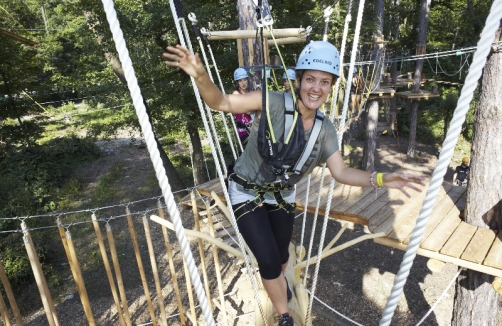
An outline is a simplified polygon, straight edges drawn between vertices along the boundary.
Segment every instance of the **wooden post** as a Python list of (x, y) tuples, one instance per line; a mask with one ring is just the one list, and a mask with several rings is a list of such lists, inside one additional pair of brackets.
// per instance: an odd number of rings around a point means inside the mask
[(143, 216), (143, 223), (150, 259), (152, 270), (153, 275), (157, 293), (157, 300), (159, 305), (161, 317), (163, 324), (167, 326), (167, 319), (165, 309), (163, 296), (159, 278), (157, 265), (155, 257), (155, 254), (151, 237), (151, 233), (150, 229), (149, 222), (146, 216)]
[(48, 322), (50, 326), (59, 326), (60, 324), (57, 316), (55, 310), (54, 304), (45, 279), (38, 257), (37, 253), (25, 222), (20, 223), (24, 234), (23, 239), (33, 272), (42, 301)]
[(17, 325), (20, 326), (24, 326), (24, 325), (17, 303), (13, 294), (11, 286), (6, 274), (5, 270), (3, 265), (0, 260), (0, 278), (2, 282), (4, 288), (12, 311), (16, 320)]
[[(111, 270), (105, 246), (104, 245), (103, 239), (99, 225), (94, 212), (91, 217), (96, 236), (96, 237), (102, 258), (112, 294), (117, 311), (117, 314), (121, 325), (124, 326), (126, 325), (124, 318), (122, 308), (118, 296), (117, 291)], [(129, 319), (129, 323), (127, 325), (131, 325)]]
[(10, 319), (5, 303), (3, 297), (0, 292), (0, 316), (1, 316), (5, 326), (10, 326), (12, 325)]
[(79, 290), (79, 294), (82, 305), (88, 321), (89, 325), (94, 326), (96, 325), (93, 315), (85, 285), (75, 248), (74, 243), (69, 230), (66, 230), (66, 239), (72, 263), (71, 266), (75, 281)]
[[(173, 259), (171, 246), (169, 240), (167, 229), (165, 226), (162, 226), (162, 229), (166, 248), (167, 256), (169, 263), (172, 280), (173, 286), (174, 291), (176, 296), (177, 304), (182, 325), (185, 326), (185, 316), (177, 280), (177, 276), (175, 268)], [(163, 219), (165, 219), (164, 215), (164, 211), (161, 204), (160, 199), (157, 204), (159, 216)]]
[(133, 221), (128, 206), (126, 212), (129, 229), (133, 244), (135, 254), (138, 266), (143, 287), (144, 288), (145, 298), (147, 302), (153, 325), (156, 326), (158, 325), (153, 306), (151, 299), (150, 293), (143, 266), (143, 264), (138, 244), (134, 227)]
[(125, 318), (128, 326), (132, 326), (127, 301), (126, 294), (121, 273), (119, 262), (112, 230), (110, 225), (107, 222), (106, 226), (107, 238), (109, 243), (110, 251), (115, 272), (118, 287), (122, 303)]
[(194, 298), (193, 296), (192, 285), (190, 276), (188, 268), (185, 260), (183, 257), (183, 260), (184, 272), (187, 285), (187, 288), (189, 300), (191, 315), (187, 315), (194, 325), (198, 324), (197, 323), (197, 318), (195, 308)]
[[(212, 311), (213, 309), (211, 303), (211, 295), (210, 291), (208, 278), (207, 273), (207, 268), (205, 256), (205, 252), (202, 240), (203, 239), (197, 238), (199, 250), (199, 253), (201, 261), (201, 266), (204, 282), (205, 289), (208, 300), (209, 309)], [(199, 217), (195, 197), (193, 189), (191, 192), (191, 199), (195, 225), (195, 229), (200, 232), (200, 224)]]
[[(81, 273), (79, 274), (80, 269), (76, 255), (72, 255), (67, 238), (70, 232), (66, 233), (64, 227), (59, 218), (55, 221), (57, 222), (58, 229), (63, 245), (72, 274), (74, 280), (76, 284), (79, 297), (81, 301), (87, 318), (90, 323), (93, 325), (94, 321), (91, 310), (90, 315), (91, 320), (92, 318), (92, 324), (90, 321), (87, 308), (90, 310), (90, 304), (88, 307), (85, 302), (89, 303), (88, 302), (87, 294), (84, 282), (81, 282)], [(71, 234), (70, 237), (71, 240)]]
[[(220, 299), (220, 308), (222, 312), (224, 320), (223, 321), (224, 325), (228, 325), (226, 309), (225, 302), (224, 292), (222, 284), (221, 273), (217, 247), (214, 245), (212, 245), (212, 250), (214, 262), (214, 266), (216, 274), (219, 293)], [(207, 205), (206, 208), (210, 235), (213, 237), (215, 236), (214, 227), (214, 222), (212, 216), (211, 207)]]

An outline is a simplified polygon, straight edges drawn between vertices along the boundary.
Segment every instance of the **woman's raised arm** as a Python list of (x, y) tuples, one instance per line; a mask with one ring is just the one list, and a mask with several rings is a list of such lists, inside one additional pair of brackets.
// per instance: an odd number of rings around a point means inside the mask
[(261, 111), (262, 99), (261, 91), (252, 92), (240, 95), (223, 94), (219, 88), (211, 81), (198, 55), (190, 53), (187, 49), (179, 45), (175, 47), (167, 46), (167, 52), (163, 53), (163, 57), (167, 59), (164, 63), (170, 66), (179, 68), (189, 75), (194, 78), (196, 84), (202, 97), (208, 106), (212, 109), (236, 114), (241, 113), (246, 113), (254, 111)]

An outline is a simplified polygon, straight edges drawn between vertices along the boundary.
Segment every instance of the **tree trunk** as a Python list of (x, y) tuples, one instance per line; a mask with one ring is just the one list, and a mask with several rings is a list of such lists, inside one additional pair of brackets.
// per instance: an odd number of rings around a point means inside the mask
[[(500, 153), (502, 134), (502, 94), (500, 90), (500, 82), (502, 78), (502, 53), (496, 52), (490, 55), (484, 69), (480, 92), (480, 97), (476, 107), (474, 127), (475, 131), (472, 148), (465, 214), (466, 222), (478, 227), (502, 230), (502, 157)], [(465, 270), (457, 281), (452, 322), (452, 326), (484, 325), (493, 326), (497, 325), (499, 295), (491, 286), (493, 276), (469, 270)]]
[[(379, 104), (378, 100), (372, 99), (368, 101), (367, 108), (366, 134), (364, 147), (363, 150), (362, 169), (369, 170), (374, 170), (376, 143), (377, 126), (378, 122), (379, 108)], [(371, 91), (380, 89), (380, 83), (383, 67), (383, 63), (381, 59), (383, 52), (383, 44), (380, 42), (383, 41), (384, 2), (384, 0), (376, 0), (374, 13), (376, 18), (377, 25), (374, 37), (375, 41), (375, 52), (374, 56), (375, 66), (375, 75), (374, 84)]]
[[(160, 143), (154, 131), (149, 107), (144, 99), (144, 104), (146, 109), (149, 121), (152, 125), (152, 129), (154, 133), (154, 138), (162, 160), (171, 188), (176, 193), (175, 197), (179, 199), (189, 193), (186, 191), (180, 191), (187, 188), (177, 172), (173, 164), (170, 160), (167, 154)], [(104, 55), (106, 60), (121, 83), (127, 86), (127, 83), (124, 72), (119, 59), (114, 52), (106, 52), (105, 50)], [(102, 24), (97, 17), (90, 11), (84, 11), (84, 16), (86, 17), (88, 26), (95, 36), (98, 44), (102, 45), (104, 36), (99, 30), (97, 27)]]
[(4, 71), (0, 70), (0, 73), (2, 76), (6, 90), (6, 94), (10, 100), (12, 112), (13, 112), (17, 119), (19, 124), (19, 127), (22, 133), (28, 147), (32, 145), (25, 127), (22, 121), (18, 111), (14, 100), (12, 96), (8, 81)]
[(187, 130), (189, 134), (192, 146), (192, 150), (193, 174), (195, 179), (196, 185), (199, 185), (209, 181), (208, 175), (204, 169), (204, 160), (203, 149), (199, 133), (196, 127), (189, 123), (187, 126)]
[[(394, 137), (396, 137), (395, 132), (394, 134), (397, 109), (397, 101), (396, 96), (392, 96), (390, 100), (389, 121), (389, 132), (391, 132)], [(397, 11), (396, 9), (394, 17), (393, 15), (392, 28), (392, 39), (396, 41), (399, 37), (399, 17)], [(397, 83), (398, 72), (397, 69), (397, 63), (395, 60), (391, 65), (391, 84), (394, 85)], [(399, 5), (399, 0), (395, 0), (394, 4), (395, 10)]]
[[(253, 0), (237, 0), (237, 7), (239, 23), (239, 28), (242, 30), (246, 30), (250, 29), (254, 30), (257, 28), (256, 13), (253, 4)], [(253, 48), (250, 50), (247, 39), (238, 40), (242, 43), (242, 48), (245, 66), (250, 66), (252, 61), (254, 65), (259, 65), (262, 63), (261, 56), (261, 44), (259, 38), (253, 40)], [(251, 52), (253, 56), (253, 60), (250, 60), (250, 56)]]
[(376, 138), (378, 118), (378, 114), (379, 106), (378, 101), (373, 100), (369, 102), (368, 107), (367, 119), (366, 128), (366, 139), (363, 151), (362, 169), (370, 171), (374, 170), (375, 156), (374, 154), (376, 149)]
[[(417, 54), (425, 54), (426, 46), (426, 41), (430, 8), (431, 0), (421, 0), (421, 9), (420, 14), (419, 29), (417, 50)], [(416, 144), (417, 111), (418, 109), (418, 101), (414, 100), (412, 102), (411, 113), (410, 134), (409, 145), (407, 153), (407, 157), (413, 158)], [(415, 71), (413, 89), (413, 93), (418, 93), (420, 85), (422, 69), (423, 69), (423, 59), (418, 59), (416, 64)]]

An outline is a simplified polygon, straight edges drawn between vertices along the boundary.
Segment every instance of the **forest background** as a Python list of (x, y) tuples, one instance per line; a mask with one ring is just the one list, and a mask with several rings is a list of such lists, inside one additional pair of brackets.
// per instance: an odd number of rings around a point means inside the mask
[[(90, 164), (106, 154), (95, 141), (111, 138), (125, 130), (135, 134), (139, 126), (101, 3), (94, 0), (68, 1), (44, 0), (3, 0), (0, 7), (0, 233), (0, 256), (14, 288), (21, 288), (32, 281), (31, 271), (19, 233), (10, 231), (19, 229), (19, 220), (11, 218), (92, 208), (111, 204), (120, 185), (113, 183), (123, 172), (123, 167), (118, 163), (88, 197), (82, 199), (87, 180), (79, 172), (85, 164)], [(173, 190), (181, 191), (209, 179), (214, 173), (208, 147), (202, 145), (205, 137), (201, 118), (188, 77), (178, 70), (165, 66), (161, 55), (166, 46), (178, 43), (168, 1), (145, 1), (117, 0), (115, 5), (142, 93), (157, 137), (165, 155), (163, 159)], [(489, 1), (434, 0), (431, 6), (427, 39), (427, 53), (475, 46), (489, 10)], [(324, 26), (323, 11), (329, 4), (335, 6), (328, 32), (330, 42), (340, 47), (347, 2), (275, 0), (271, 3), (275, 28), (312, 27), (311, 40), (321, 40)], [(414, 55), (417, 43), (420, 1), (385, 1), (384, 32), (387, 58)], [(417, 142), (440, 147), (459, 94), (458, 86), (438, 86), (442, 97), (420, 102)], [(183, 0), (181, 4), (185, 15), (194, 12), (200, 25), (211, 30), (234, 30), (238, 28), (236, 3), (232, 1), (199, 1)], [(455, 55), (424, 64), (424, 75), (441, 80), (462, 84), (471, 58), (461, 52)], [(238, 66), (236, 41), (215, 41), (211, 43), (226, 92), (233, 90), (232, 72)], [(54, 240), (39, 232), (36, 241), (41, 244), (38, 254), (46, 271), (56, 268), (50, 252)], [(373, 43), (374, 21), (372, 2), (367, 2), (359, 44)], [(406, 138), (409, 128), (409, 111), (404, 101), (400, 106), (397, 125), (400, 137)], [(293, 66), (304, 44), (281, 45), (286, 65)], [(160, 194), (153, 176), (142, 191), (137, 191), (137, 198), (119, 199), (129, 201)], [(464, 126), (462, 135), (468, 144), (472, 136), (473, 115), (471, 111)], [(53, 222), (53, 218), (26, 220), (30, 227), (39, 227)], [(193, 148), (193, 154), (173, 150), (173, 144)], [(402, 61), (401, 73), (413, 70), (414, 62)], [(14, 33), (36, 44), (9, 38), (4, 31)], [(399, 22), (399, 38), (392, 37), (392, 27)], [(228, 145), (222, 139), (222, 147), (229, 157)], [(369, 60), (362, 50), (357, 60)], [(349, 32), (347, 44), (351, 44), (353, 33)], [(51, 282), (56, 286), (59, 281), (55, 275)], [(269, 55), (278, 54), (272, 47)], [(357, 6), (352, 6), (355, 18)], [(343, 62), (349, 62), (349, 52)], [(351, 31), (356, 27), (353, 18)]]

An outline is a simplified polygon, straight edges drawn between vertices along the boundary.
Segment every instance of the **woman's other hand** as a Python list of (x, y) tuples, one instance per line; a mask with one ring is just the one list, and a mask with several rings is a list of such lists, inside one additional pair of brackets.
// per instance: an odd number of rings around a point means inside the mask
[(167, 52), (163, 53), (163, 57), (167, 59), (164, 64), (174, 67), (179, 67), (189, 75), (196, 79), (205, 75), (206, 73), (198, 54), (194, 54), (190, 53), (188, 49), (185, 48), (180, 45), (176, 45), (176, 47), (169, 46), (166, 48)]
[(395, 173), (384, 173), (382, 179), (384, 187), (398, 189), (404, 193), (407, 197), (411, 197), (405, 188), (410, 188), (416, 191), (421, 192), (421, 188), (424, 184), (424, 178), (419, 176), (409, 174)]

